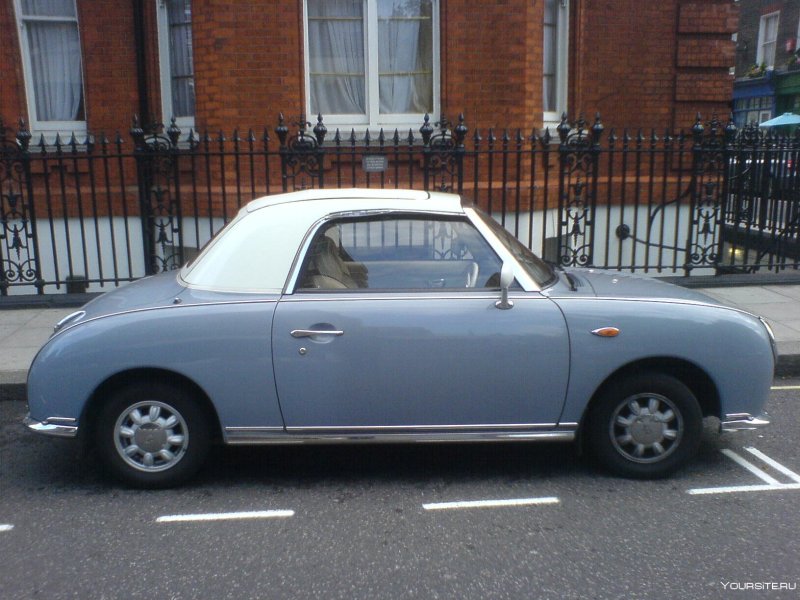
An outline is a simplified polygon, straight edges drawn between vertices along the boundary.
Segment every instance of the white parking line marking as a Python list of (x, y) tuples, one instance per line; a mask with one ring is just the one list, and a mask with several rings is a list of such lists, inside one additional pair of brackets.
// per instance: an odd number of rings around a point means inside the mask
[(8, 524), (0, 524), (0, 532), (4, 532), (11, 531), (14, 527), (14, 525)]
[(790, 386), (773, 386), (769, 389), (774, 390), (800, 390), (800, 386), (796, 385), (792, 385)]
[(500, 507), (519, 506), (540, 505), (557, 504), (561, 501), (556, 497), (543, 497), (539, 498), (529, 498), (494, 500), (460, 501), (453, 502), (433, 503), (423, 504), (423, 509), (428, 510), (462, 509), (465, 508), (487, 508)]
[(766, 455), (754, 447), (745, 447), (746, 450), (763, 461), (771, 466), (778, 471), (782, 473), (796, 482), (800, 484), (800, 475), (792, 471)]
[(163, 516), (157, 518), (156, 522), (162, 523), (183, 522), (213, 521), (226, 520), (257, 519), (280, 518), (286, 518), (294, 516), (294, 510), (270, 510), (266, 511), (253, 511), (221, 513), (192, 514)]
[(692, 495), (702, 495), (728, 493), (747, 492), (773, 491), (782, 490), (796, 490), (800, 489), (800, 484), (780, 484), (776, 485), (754, 485), (734, 486), (710, 488), (703, 488), (691, 489), (686, 492)]
[(780, 482), (771, 476), (729, 449), (723, 449), (722, 453), (730, 458), (735, 462), (749, 471), (761, 479), (768, 484), (773, 485), (780, 485)]
[(800, 475), (779, 463), (754, 447), (744, 447), (748, 452), (792, 480), (796, 483), (782, 483), (766, 473), (731, 450), (723, 449), (721, 452), (749, 471), (765, 481), (767, 485), (751, 485), (727, 486), (708, 488), (698, 488), (687, 490), (689, 495), (702, 495), (728, 493), (772, 491), (781, 490), (800, 490)]

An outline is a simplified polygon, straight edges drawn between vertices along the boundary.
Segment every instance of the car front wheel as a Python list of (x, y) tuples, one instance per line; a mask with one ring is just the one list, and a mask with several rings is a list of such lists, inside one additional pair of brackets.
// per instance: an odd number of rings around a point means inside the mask
[(589, 412), (587, 426), (587, 442), (595, 458), (610, 471), (623, 476), (637, 478), (653, 478), (668, 475), (684, 463), (697, 451), (702, 433), (702, 411), (693, 393), (679, 380), (661, 373), (640, 373), (629, 378), (615, 381), (606, 387)]
[(103, 408), (99, 416), (95, 433), (99, 455), (114, 476), (131, 485), (139, 487), (162, 488), (179, 484), (194, 474), (205, 459), (210, 443), (209, 419), (193, 397), (182, 388), (163, 383), (134, 384), (117, 391)]

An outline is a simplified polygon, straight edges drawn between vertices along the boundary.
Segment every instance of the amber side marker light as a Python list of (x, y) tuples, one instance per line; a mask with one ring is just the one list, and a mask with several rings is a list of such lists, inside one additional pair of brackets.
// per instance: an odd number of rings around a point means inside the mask
[(617, 327), (603, 327), (593, 330), (591, 333), (600, 337), (615, 337), (619, 335), (620, 331)]

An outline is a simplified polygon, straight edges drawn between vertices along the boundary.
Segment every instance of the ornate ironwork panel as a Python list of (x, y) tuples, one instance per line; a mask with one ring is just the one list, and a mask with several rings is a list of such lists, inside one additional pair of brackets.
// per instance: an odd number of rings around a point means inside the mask
[(135, 117), (130, 134), (134, 137), (139, 186), (139, 195), (144, 245), (145, 273), (151, 274), (178, 269), (184, 263), (182, 233), (182, 216), (179, 189), (178, 165), (179, 153), (178, 146), (181, 130), (176, 126), (174, 117), (167, 131), (147, 134), (139, 125), (138, 121)]
[(34, 284), (39, 294), (43, 293), (44, 282), (41, 276), (36, 235), (36, 226), (32, 195), (28, 149), (31, 136), (21, 121), (15, 140), (7, 137), (8, 128), (0, 120), (0, 295), (7, 295), (10, 286)]
[(723, 129), (716, 116), (704, 127), (699, 114), (692, 129), (693, 141), (693, 166), (690, 186), (691, 194), (691, 210), (686, 250), (686, 259), (684, 267), (687, 274), (695, 267), (717, 267), (720, 262), (722, 249), (724, 242), (724, 200), (727, 193), (728, 180), (730, 165), (729, 150), (737, 131), (731, 122)]
[(282, 187), (284, 192), (313, 188), (324, 188), (324, 157), (325, 151), (322, 147), (327, 131), (321, 115), (317, 115), (317, 122), (312, 131), (313, 135), (307, 132), (307, 128), (311, 127), (311, 123), (305, 120), (305, 116), (301, 116), (298, 122), (293, 123), (298, 129), (296, 135), (289, 137), (289, 129), (286, 124), (282, 112), (279, 116), (279, 124), (275, 131), (279, 138), (281, 163)]
[(591, 129), (587, 129), (585, 120), (581, 116), (573, 128), (568, 123), (565, 113), (557, 130), (560, 139), (559, 152), (559, 193), (558, 252), (559, 262), (564, 266), (587, 266), (593, 264), (594, 231), (598, 160), (600, 149), (599, 143), (603, 128), (598, 114)]
[[(419, 131), (422, 136), (424, 148), (424, 186), (426, 190), (434, 189), (435, 191), (463, 193), (463, 159), (465, 151), (464, 141), (468, 132), (463, 114), (459, 115), (457, 125), (451, 129), (451, 123), (443, 116), (441, 120), (431, 126), (430, 117), (426, 114), (424, 118), (424, 122)], [(439, 131), (435, 132), (435, 127), (439, 127)]]

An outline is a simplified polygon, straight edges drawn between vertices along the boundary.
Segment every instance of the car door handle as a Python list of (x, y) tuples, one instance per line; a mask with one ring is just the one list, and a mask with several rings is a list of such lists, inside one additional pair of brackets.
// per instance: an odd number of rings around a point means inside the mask
[(344, 335), (344, 331), (340, 330), (314, 330), (299, 329), (291, 331), (291, 336), (295, 338), (300, 338), (311, 337), (321, 335), (325, 335), (340, 336)]

